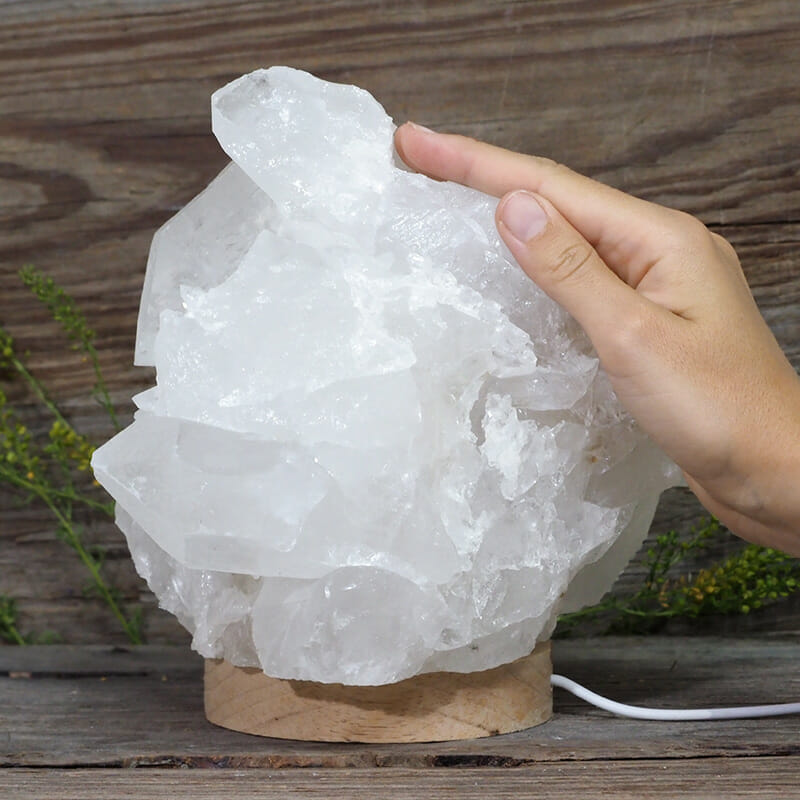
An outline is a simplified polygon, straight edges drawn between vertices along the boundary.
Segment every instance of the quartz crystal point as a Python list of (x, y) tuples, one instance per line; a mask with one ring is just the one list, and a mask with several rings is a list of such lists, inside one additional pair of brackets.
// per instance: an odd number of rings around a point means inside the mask
[(394, 682), (425, 671), (479, 671), (518, 658), (551, 633), (557, 612), (599, 599), (643, 540), (661, 490), (677, 482), (675, 469), (620, 407), (586, 337), (573, 321), (523, 274), (497, 236), (493, 220), (496, 199), (452, 183), (440, 183), (406, 170), (393, 152), (393, 122), (369, 93), (280, 66), (243, 76), (214, 94), (213, 130), (233, 163), (155, 235), (148, 262), (137, 333), (136, 364), (156, 366), (158, 385), (138, 396), (135, 422), (97, 451), (92, 462), (98, 479), (112, 495), (137, 568), (160, 600), (193, 633), (193, 645), (202, 655), (262, 669), (270, 676), (367, 685)]

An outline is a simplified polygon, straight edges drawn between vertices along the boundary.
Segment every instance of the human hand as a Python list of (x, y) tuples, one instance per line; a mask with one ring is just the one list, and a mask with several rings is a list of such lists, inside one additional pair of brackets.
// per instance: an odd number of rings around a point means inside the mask
[(495, 215), (499, 233), (524, 271), (582, 325), (591, 340), (622, 404), (683, 471), (688, 484), (708, 510), (741, 537), (800, 556), (800, 381), (757, 309), (732, 245), (690, 215), (638, 199), (576, 173), (547, 159), (515, 153), (464, 137), (436, 133), (407, 122), (395, 134), (397, 152), (409, 166), (432, 177), (458, 182), (501, 198)]

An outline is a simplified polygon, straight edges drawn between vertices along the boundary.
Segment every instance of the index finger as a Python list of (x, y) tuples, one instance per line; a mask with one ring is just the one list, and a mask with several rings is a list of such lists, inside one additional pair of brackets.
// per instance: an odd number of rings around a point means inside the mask
[(646, 234), (654, 225), (663, 228), (666, 209), (581, 175), (550, 159), (517, 153), (463, 136), (433, 132), (407, 122), (395, 132), (395, 145), (398, 153), (409, 166), (433, 178), (454, 181), (498, 197), (518, 189), (526, 189), (546, 197), (563, 215), (601, 253)]

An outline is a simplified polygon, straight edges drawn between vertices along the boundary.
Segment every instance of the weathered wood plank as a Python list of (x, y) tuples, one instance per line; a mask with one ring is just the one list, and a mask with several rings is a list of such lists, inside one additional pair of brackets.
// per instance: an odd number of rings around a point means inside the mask
[[(2, 51), (5, 69), (0, 81), (4, 130), (10, 144), (19, 143), (19, 165), (42, 172), (58, 150), (74, 157), (59, 163), (61, 212), (107, 221), (123, 212), (155, 211), (169, 194), (181, 188), (158, 173), (166, 166), (183, 184), (206, 157), (205, 180), (222, 161), (208, 132), (208, 94), (225, 80), (266, 63), (290, 63), (333, 79), (360, 83), (383, 99), (390, 113), (498, 139), (517, 149), (536, 148), (635, 191), (686, 207), (713, 222), (784, 221), (798, 218), (796, 135), (791, 125), (800, 97), (792, 77), (800, 57), (796, 49), (800, 11), (792, 0), (710, 0), (700, 5), (681, 0), (660, 3), (611, 0), (574, 2), (424, 2), (397, 4), (351, 1), (254, 4), (249, 2), (129, 2), (113, 4), (31, 2), (3, 7)], [(21, 248), (38, 242), (22, 229), (14, 237)], [(123, 173), (108, 183), (107, 159), (118, 163)], [(76, 173), (63, 177), (78, 151), (84, 156)]]
[(126, 646), (108, 645), (39, 645), (23, 647), (0, 646), (0, 676), (7, 677), (10, 673), (23, 674), (31, 678), (52, 678), (79, 677), (84, 678), (116, 676), (146, 676), (179, 675), (196, 680), (202, 673), (202, 659), (187, 646), (164, 645)]
[[(130, 395), (151, 383), (152, 373), (131, 367), (134, 326), (148, 244), (155, 229), (208, 182), (226, 161), (209, 130), (209, 94), (226, 81), (257, 66), (288, 62), (334, 80), (358, 83), (373, 92), (394, 116), (481, 137), (511, 148), (549, 155), (631, 192), (694, 212), (736, 243), (763, 313), (795, 365), (800, 367), (800, 131), (795, 124), (800, 108), (800, 5), (790, 0), (711, 0), (707, 2), (627, 0), (530, 1), (479, 0), (388, 3), (366, 0), (281, 0), (267, 4), (233, 0), (117, 0), (113, 2), (28, 0), (0, 3), (0, 317), (31, 355), (31, 363), (76, 423), (102, 441), (111, 430), (87, 392), (92, 378), (78, 356), (62, 348), (60, 332), (18, 283), (16, 270), (30, 260), (59, 280), (80, 302), (97, 331), (101, 360), (124, 420), (131, 416)], [(70, 641), (123, 641), (114, 620), (96, 600), (82, 596), (83, 570), (56, 539), (48, 515), (34, 508), (15, 509), (11, 495), (0, 492), (0, 592), (18, 597), (23, 631), (54, 631)], [(131, 568), (120, 536), (110, 524), (92, 524), (89, 539), (108, 548), (108, 565), (128, 601), (144, 601), (148, 634), (155, 641), (186, 639), (172, 619), (158, 612)], [(673, 491), (663, 503), (653, 532), (660, 532), (698, 513), (699, 506)], [(17, 386), (9, 389), (34, 431), (48, 422)], [(799, 628), (800, 603), (781, 616), (767, 623)], [(622, 584), (638, 580), (635, 565)]]
[[(518, 766), (546, 762), (800, 755), (796, 717), (697, 723), (655, 723), (615, 718), (557, 690), (554, 700), (554, 718), (544, 725), (520, 733), (470, 741), (403, 745), (345, 745), (261, 739), (214, 727), (205, 721), (202, 708), (201, 660), (184, 649), (143, 647), (128, 654), (108, 648), (0, 648), (0, 767), (154, 766), (167, 765), (279, 768), (298, 767), (321, 768), (467, 766)], [(661, 707), (685, 707), (790, 702), (800, 697), (799, 647), (796, 641), (651, 637), (554, 642), (554, 669), (618, 700)]]
[(664, 761), (542, 764), (512, 771), (483, 768), (460, 770), (413, 769), (300, 771), (248, 770), (203, 771), (158, 769), (136, 770), (7, 770), (0, 772), (0, 798), (19, 800), (160, 800), (168, 796), (172, 800), (215, 800), (223, 795), (240, 800), (263, 800), (309, 796), (340, 799), (386, 797), (413, 800), (423, 797), (456, 797), (465, 800), (482, 800), (488, 795), (499, 800), (574, 798), (606, 798), (610, 800), (656, 800), (660, 798), (703, 798), (707, 800), (798, 798), (796, 778), (800, 767), (800, 757), (736, 759), (716, 758), (684, 762), (677, 768)]

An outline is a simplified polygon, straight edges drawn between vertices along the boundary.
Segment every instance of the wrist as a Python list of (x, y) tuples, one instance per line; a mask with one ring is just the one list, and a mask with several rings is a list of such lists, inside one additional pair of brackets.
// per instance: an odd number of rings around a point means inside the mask
[(732, 449), (734, 455), (726, 475), (701, 487), (705, 497), (698, 495), (714, 514), (735, 533), (750, 541), (800, 556), (800, 380), (793, 371), (780, 389), (770, 393), (780, 402), (763, 412), (761, 418), (742, 428), (742, 436)]

